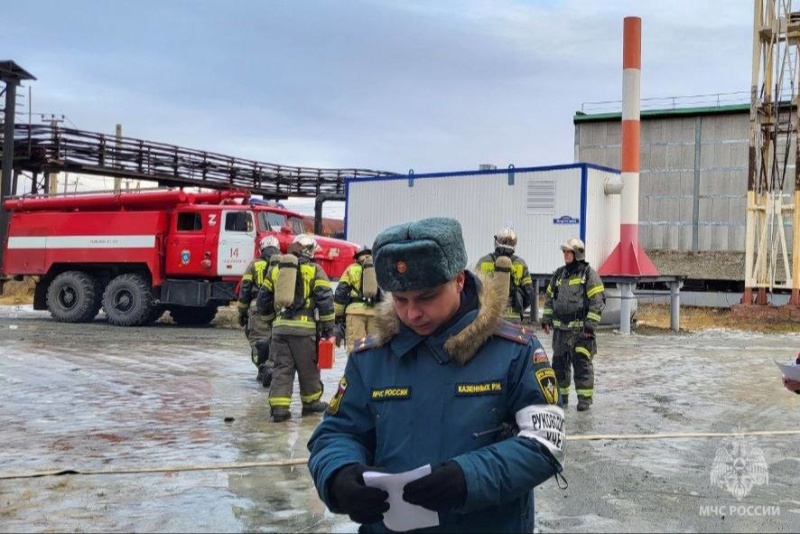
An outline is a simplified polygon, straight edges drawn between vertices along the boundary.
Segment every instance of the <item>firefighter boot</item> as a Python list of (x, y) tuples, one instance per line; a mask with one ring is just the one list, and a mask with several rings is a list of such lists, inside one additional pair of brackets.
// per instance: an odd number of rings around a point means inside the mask
[(592, 399), (589, 397), (579, 397), (577, 406), (577, 410), (580, 411), (584, 411), (589, 410), (592, 403)]
[(291, 414), (289, 408), (283, 407), (273, 407), (271, 410), (272, 421), (277, 423), (286, 421), (291, 418)]
[(302, 410), (302, 416), (304, 416), (323, 412), (327, 409), (328, 405), (326, 402), (320, 401), (315, 401), (315, 402), (304, 404)]

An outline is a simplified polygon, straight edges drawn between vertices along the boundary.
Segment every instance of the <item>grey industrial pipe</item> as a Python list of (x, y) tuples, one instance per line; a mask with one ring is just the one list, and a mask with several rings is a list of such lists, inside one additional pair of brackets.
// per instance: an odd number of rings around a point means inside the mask
[(317, 235), (321, 235), (322, 227), (322, 211), (323, 203), (328, 200), (345, 201), (345, 194), (318, 194), (315, 199), (314, 233)]

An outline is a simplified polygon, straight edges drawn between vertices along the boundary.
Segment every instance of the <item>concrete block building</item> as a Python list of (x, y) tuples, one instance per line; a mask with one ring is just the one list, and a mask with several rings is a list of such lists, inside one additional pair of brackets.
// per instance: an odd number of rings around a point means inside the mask
[[(708, 288), (727, 289), (743, 284), (746, 219), (750, 103), (737, 104), (643, 110), (641, 116), (639, 231), (640, 243), (663, 274), (685, 274), (692, 280), (705, 281)], [(575, 137), (575, 160), (615, 168), (620, 167), (620, 113), (591, 113), (579, 112), (574, 115)], [(791, 195), (794, 186), (793, 178), (787, 177), (784, 192)], [(794, 164), (794, 149), (788, 153), (790, 169)]]

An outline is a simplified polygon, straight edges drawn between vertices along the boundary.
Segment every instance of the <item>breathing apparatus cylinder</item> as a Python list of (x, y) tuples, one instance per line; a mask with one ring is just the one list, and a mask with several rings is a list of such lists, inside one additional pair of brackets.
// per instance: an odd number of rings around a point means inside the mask
[(291, 254), (286, 254), (281, 256), (278, 265), (278, 271), (277, 280), (275, 286), (275, 307), (278, 312), (291, 306), (295, 298), (295, 291), (298, 273), (298, 261), (297, 257)]
[(497, 280), (497, 283), (502, 287), (506, 288), (506, 291), (510, 291), (511, 283), (511, 279), (512, 261), (510, 257), (504, 255), (502, 256), (498, 256), (495, 261), (495, 272), (494, 276)]
[(370, 255), (363, 259), (362, 264), (362, 278), (361, 283), (363, 296), (366, 301), (370, 302), (375, 299), (378, 293), (378, 285), (372, 256)]

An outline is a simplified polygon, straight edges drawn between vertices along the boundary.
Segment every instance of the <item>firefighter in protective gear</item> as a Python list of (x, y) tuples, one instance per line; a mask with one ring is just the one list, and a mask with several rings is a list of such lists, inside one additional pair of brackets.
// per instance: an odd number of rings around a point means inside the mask
[(273, 236), (265, 236), (259, 242), (259, 256), (249, 264), (241, 280), (238, 301), (239, 321), (251, 346), (251, 360), (258, 370), (257, 379), (264, 387), (268, 387), (271, 374), (271, 362), (269, 358), (269, 348), (271, 324), (275, 314), (260, 315), (256, 308), (256, 298), (259, 290), (271, 266), (275, 265), (280, 254), (280, 244), (277, 238)]
[(597, 273), (585, 260), (585, 245), (579, 238), (570, 238), (561, 245), (565, 264), (554, 272), (546, 290), (546, 298), (541, 324), (546, 334), (553, 329), (553, 364), (563, 404), (567, 405), (570, 392), (572, 370), (574, 369), (576, 391), (578, 399), (577, 409), (581, 411), (588, 410), (592, 403), (594, 382), (593, 359), (597, 351), (595, 332), (605, 305), (605, 295), (603, 282)]
[(511, 228), (504, 228), (494, 236), (495, 251), (483, 257), (478, 261), (475, 271), (487, 275), (491, 275), (497, 271), (497, 259), (504, 256), (510, 258), (511, 266), (508, 302), (503, 315), (503, 319), (517, 324), (521, 323), (524, 310), (531, 305), (533, 293), (533, 284), (526, 262), (515, 254), (517, 239), (516, 233)]
[(335, 327), (337, 347), (341, 345), (342, 340), (346, 339), (346, 349), (348, 353), (352, 352), (355, 342), (377, 333), (376, 305), (382, 300), (382, 293), (378, 287), (373, 262), (372, 253), (370, 248), (363, 246), (353, 255), (355, 262), (346, 268), (339, 281), (334, 296)]
[[(272, 329), (270, 356), (274, 364), (273, 378), (269, 396), (272, 420), (276, 422), (283, 422), (290, 418), (290, 408), (295, 372), (299, 376), (302, 416), (323, 412), (327, 407), (327, 403), (321, 401), (323, 388), (317, 363), (317, 328), (319, 327), (323, 337), (332, 337), (334, 319), (332, 286), (323, 269), (311, 260), (318, 246), (312, 236), (301, 234), (294, 239), (288, 251), (297, 255), (296, 266), (293, 261), (282, 262), (278, 267), (271, 269), (260, 290), (257, 299), (258, 310), (262, 315), (275, 314)], [(287, 306), (276, 306), (276, 291), (281, 292), (286, 288), (281, 276), (285, 266), (289, 269), (295, 269), (294, 300)]]

